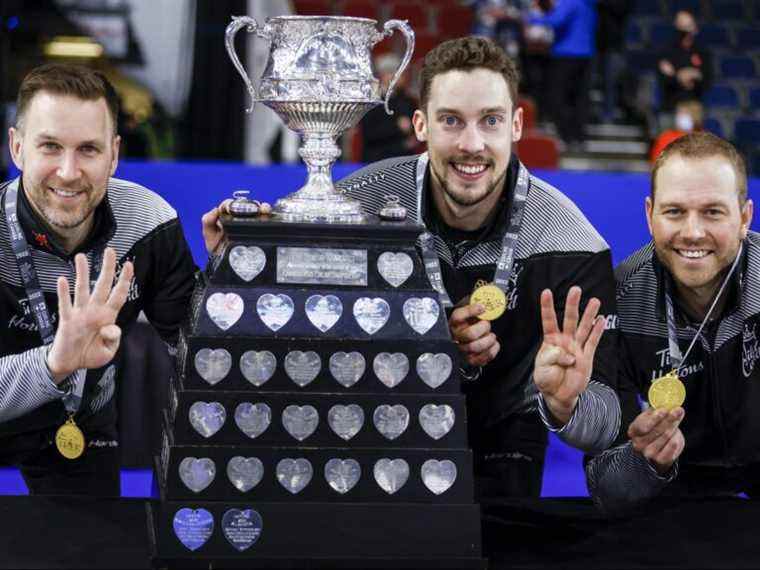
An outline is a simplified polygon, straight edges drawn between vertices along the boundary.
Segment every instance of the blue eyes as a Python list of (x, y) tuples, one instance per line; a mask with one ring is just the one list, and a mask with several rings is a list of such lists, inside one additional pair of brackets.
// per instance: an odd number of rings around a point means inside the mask
[[(484, 126), (491, 128), (495, 128), (499, 126), (503, 121), (501, 117), (494, 115), (488, 115), (482, 119)], [(462, 123), (458, 117), (450, 115), (442, 116), (442, 121), (445, 126), (450, 127), (454, 127), (459, 125)]]

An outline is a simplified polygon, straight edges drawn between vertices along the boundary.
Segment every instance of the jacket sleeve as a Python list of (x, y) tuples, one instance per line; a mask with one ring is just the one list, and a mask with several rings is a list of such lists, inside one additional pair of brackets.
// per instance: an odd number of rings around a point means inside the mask
[(152, 263), (144, 297), (143, 309), (149, 321), (167, 344), (176, 347), (180, 326), (189, 313), (191, 298), (197, 271), (192, 255), (183, 233), (179, 219), (174, 219), (159, 230), (152, 238), (149, 253)]
[(612, 514), (626, 511), (655, 496), (671, 481), (677, 476), (678, 469), (677, 461), (667, 475), (661, 477), (652, 464), (641, 454), (635, 451), (627, 435), (628, 427), (642, 410), (639, 401), (640, 388), (635, 380), (630, 352), (625, 341), (625, 335), (621, 333), (620, 346), (620, 372), (618, 391), (622, 412), (622, 425), (618, 439), (612, 448), (589, 460), (586, 465), (586, 474), (589, 491), (595, 504), (605, 513)]
[(46, 362), (47, 352), (47, 346), (41, 346), (26, 351), (22, 353), (10, 355), (0, 358), (0, 423), (5, 422), (26, 414), (52, 401), (63, 398), (66, 393), (73, 385), (73, 381), (86, 373), (84, 369), (77, 371), (59, 385), (54, 383)]
[(606, 320), (605, 331), (596, 350), (591, 378), (586, 390), (581, 394), (571, 419), (564, 427), (556, 425), (542, 398), (538, 398), (539, 412), (546, 427), (557, 434), (562, 441), (587, 453), (594, 454), (607, 449), (617, 438), (621, 420), (621, 409), (615, 390), (617, 386), (617, 356), (615, 352), (617, 344), (617, 312), (615, 300), (615, 287), (610, 251), (607, 249), (587, 257), (573, 272), (566, 275), (553, 291), (558, 317), (561, 323), (567, 291), (574, 285), (582, 287), (581, 315), (588, 300), (594, 297), (601, 301), (600, 316)]

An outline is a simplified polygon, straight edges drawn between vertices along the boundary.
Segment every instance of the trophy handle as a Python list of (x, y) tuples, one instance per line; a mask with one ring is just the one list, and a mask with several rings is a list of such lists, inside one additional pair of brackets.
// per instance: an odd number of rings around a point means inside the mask
[(405, 39), (406, 45), (406, 50), (403, 58), (397, 70), (388, 87), (385, 99), (385, 110), (388, 115), (394, 115), (393, 111), (389, 109), (389, 99), (398, 80), (410, 62), (414, 49), (415, 40), (414, 33), (406, 20), (389, 20), (384, 25), (384, 37), (390, 37), (395, 29), (399, 29), (402, 33)]
[(234, 41), (235, 35), (241, 28), (246, 27), (246, 31), (250, 33), (256, 33), (259, 37), (263, 37), (269, 39), (267, 34), (262, 31), (255, 19), (248, 16), (232, 16), (232, 21), (227, 27), (225, 33), (225, 46), (234, 66), (243, 79), (247, 89), (251, 98), (251, 103), (250, 107), (246, 109), (247, 114), (253, 111), (258, 94), (247, 73), (240, 61), (235, 50)]

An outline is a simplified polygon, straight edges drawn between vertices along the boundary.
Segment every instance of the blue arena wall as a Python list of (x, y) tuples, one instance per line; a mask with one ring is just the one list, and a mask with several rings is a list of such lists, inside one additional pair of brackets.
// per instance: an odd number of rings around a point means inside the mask
[[(256, 199), (273, 203), (276, 199), (296, 190), (305, 182), (305, 168), (301, 166), (252, 167), (234, 163), (124, 162), (119, 165), (116, 176), (143, 184), (165, 198), (177, 211), (197, 264), (204, 267), (207, 257), (201, 232), (200, 220), (202, 215), (237, 190), (249, 190)], [(644, 213), (644, 200), (649, 192), (649, 175), (641, 173), (582, 172), (554, 170), (533, 170), (535, 174), (557, 187), (576, 203), (609, 244), (616, 265), (649, 239)], [(564, 445), (551, 434), (542, 492), (542, 496), (585, 496), (587, 492), (582, 467), (582, 454)], [(124, 470), (122, 474), (122, 495), (127, 496), (149, 496), (151, 485), (150, 471)], [(0, 494), (26, 494), (26, 487), (16, 469), (0, 469)], [(332, 171), (336, 180), (361, 167), (356, 164), (337, 164)], [(760, 179), (750, 179), (749, 194), (756, 203), (760, 196)], [(752, 223), (752, 229), (760, 232), (760, 213)]]

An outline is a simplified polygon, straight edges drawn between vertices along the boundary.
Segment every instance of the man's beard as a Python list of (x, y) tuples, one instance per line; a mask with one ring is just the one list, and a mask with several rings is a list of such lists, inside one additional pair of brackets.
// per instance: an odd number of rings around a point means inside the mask
[[(451, 201), (459, 206), (466, 207), (473, 206), (487, 199), (495, 190), (501, 187), (505, 180), (508, 168), (506, 166), (502, 173), (489, 184), (487, 185), (486, 190), (481, 196), (472, 196), (468, 194), (464, 195), (456, 195), (449, 185), (445, 176), (441, 176), (436, 170), (435, 166), (431, 165), (431, 170), (433, 174), (438, 180), (442, 189)], [(493, 168), (493, 160), (486, 163), (489, 168)]]

